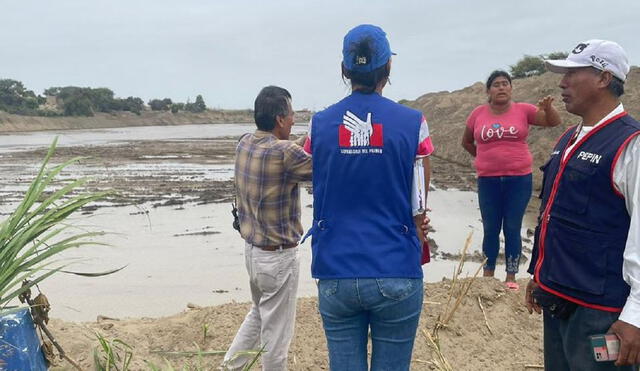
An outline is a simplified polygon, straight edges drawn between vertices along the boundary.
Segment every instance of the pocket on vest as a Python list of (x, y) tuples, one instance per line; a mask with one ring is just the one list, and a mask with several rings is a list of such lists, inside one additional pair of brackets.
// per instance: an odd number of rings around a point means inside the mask
[(605, 286), (607, 262), (607, 249), (608, 243), (601, 234), (579, 229), (553, 218), (548, 227), (545, 245), (545, 260), (548, 265), (548, 276), (549, 280), (562, 286), (579, 291), (595, 295), (603, 295)]
[(563, 173), (559, 186), (558, 195), (556, 196), (555, 205), (567, 210), (577, 213), (582, 214), (586, 212), (591, 192), (592, 178), (598, 168), (594, 166), (586, 167), (576, 167), (568, 164)]

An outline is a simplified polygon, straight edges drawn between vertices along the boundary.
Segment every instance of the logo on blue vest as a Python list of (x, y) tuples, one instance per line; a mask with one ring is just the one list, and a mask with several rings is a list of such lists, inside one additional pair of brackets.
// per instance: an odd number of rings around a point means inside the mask
[(363, 120), (353, 113), (347, 110), (343, 117), (343, 124), (339, 126), (338, 133), (338, 143), (342, 154), (365, 154), (374, 153), (381, 154), (383, 145), (383, 124), (372, 123), (372, 116), (371, 112), (367, 113), (366, 119)]

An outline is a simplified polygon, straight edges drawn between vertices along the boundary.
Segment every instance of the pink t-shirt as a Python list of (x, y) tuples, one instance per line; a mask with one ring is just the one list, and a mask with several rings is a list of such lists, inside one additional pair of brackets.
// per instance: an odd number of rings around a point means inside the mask
[(473, 131), (474, 138), (476, 145), (476, 157), (474, 162), (478, 176), (519, 176), (531, 173), (532, 157), (526, 141), (530, 125), (534, 123), (537, 109), (533, 104), (513, 102), (507, 112), (497, 115), (493, 114), (488, 104), (477, 106), (467, 119), (467, 127)]

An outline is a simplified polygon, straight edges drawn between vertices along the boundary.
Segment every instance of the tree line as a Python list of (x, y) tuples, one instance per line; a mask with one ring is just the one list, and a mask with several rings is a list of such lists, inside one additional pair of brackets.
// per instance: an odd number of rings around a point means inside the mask
[[(139, 115), (145, 108), (144, 101), (138, 97), (116, 98), (112, 89), (69, 86), (63, 87), (52, 87), (45, 90), (43, 96), (35, 94), (32, 90), (28, 90), (21, 81), (9, 79), (0, 79), (0, 110), (19, 115), (46, 116), (93, 116), (97, 111), (106, 113), (122, 111), (128, 111)], [(536, 56), (526, 55), (515, 64), (510, 66), (511, 76), (515, 79), (540, 75), (545, 72), (544, 59), (565, 59), (568, 54), (564, 52), (554, 52), (549, 54)], [(198, 94), (194, 102), (173, 102), (170, 98), (152, 99), (148, 102), (148, 107), (153, 111), (169, 111), (176, 113), (183, 111), (197, 113), (205, 111), (207, 107), (202, 96)], [(56, 107), (52, 108), (46, 106), (47, 96), (56, 96)]]
[[(126, 111), (140, 115), (145, 108), (144, 101), (138, 97), (117, 98), (111, 89), (69, 86), (63, 87), (51, 87), (45, 90), (41, 96), (26, 88), (22, 82), (10, 79), (0, 79), (0, 111), (21, 115), (40, 116), (92, 116), (97, 112), (109, 113)], [(202, 96), (198, 95), (193, 103), (189, 102), (185, 103), (173, 102), (170, 98), (158, 99), (151, 99), (148, 103), (149, 108), (154, 111), (170, 111), (174, 113), (181, 111), (187, 111), (197, 113), (205, 111), (207, 107)], [(56, 102), (55, 106), (46, 105), (48, 96), (55, 97)]]

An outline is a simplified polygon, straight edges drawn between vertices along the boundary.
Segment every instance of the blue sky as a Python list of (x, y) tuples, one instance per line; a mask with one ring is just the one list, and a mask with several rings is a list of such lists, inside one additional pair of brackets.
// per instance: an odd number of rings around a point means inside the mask
[(414, 99), (427, 92), (459, 89), (485, 79), (492, 69), (507, 68), (524, 55), (570, 50), (580, 41), (595, 38), (615, 40), (625, 48), (633, 65), (640, 65), (640, 44), (636, 41), (640, 31), (640, 1), (502, 1), (377, 1), (300, 1), (108, 0), (12, 1), (0, 0), (0, 77), (20, 80), (38, 93), (51, 86), (71, 85), (112, 88), (119, 97), (139, 96), (145, 99), (169, 97), (176, 101), (194, 100), (197, 94), (202, 94), (208, 106), (216, 108), (250, 108), (259, 89), (272, 83), (291, 90), (295, 109), (320, 109), (342, 98), (349, 91), (341, 80), (339, 67), (343, 35), (353, 26), (363, 23), (378, 24), (387, 32), (392, 48), (398, 55), (394, 57), (390, 85), (383, 93), (393, 99)]

